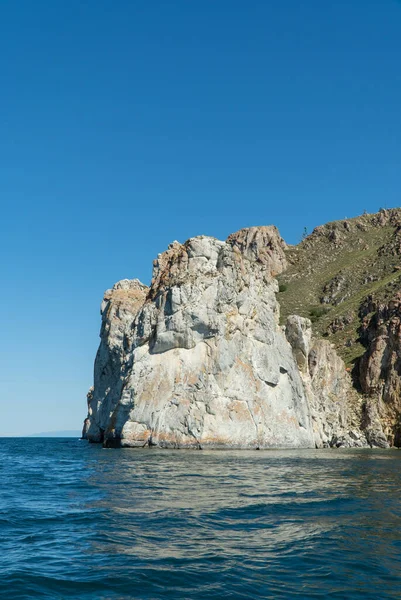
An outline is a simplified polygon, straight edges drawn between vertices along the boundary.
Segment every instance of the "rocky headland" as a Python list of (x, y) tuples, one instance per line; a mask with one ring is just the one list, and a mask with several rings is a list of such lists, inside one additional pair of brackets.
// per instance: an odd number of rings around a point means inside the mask
[(229, 236), (225, 242), (206, 236), (195, 237), (182, 244), (174, 242), (154, 261), (152, 282), (149, 288), (137, 280), (122, 280), (105, 293), (101, 308), (102, 322), (99, 349), (95, 361), (94, 384), (88, 394), (88, 414), (84, 424), (83, 437), (108, 447), (221, 448), (244, 448), (385, 447), (401, 445), (401, 210), (394, 209), (319, 226), (297, 246), (287, 246), (274, 226), (246, 228)]

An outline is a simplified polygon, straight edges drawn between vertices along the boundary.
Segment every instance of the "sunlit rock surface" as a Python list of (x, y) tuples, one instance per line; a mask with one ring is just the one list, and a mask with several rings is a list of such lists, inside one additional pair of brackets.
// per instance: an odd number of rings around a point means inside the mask
[(107, 446), (157, 446), (169, 448), (286, 448), (387, 446), (377, 407), (364, 402), (354, 388), (344, 363), (330, 343), (313, 336), (310, 320), (293, 314), (288, 317), (285, 326), (279, 326), (278, 284), (275, 277), (286, 268), (285, 244), (275, 227), (254, 227), (231, 234), (225, 242), (206, 236), (195, 237), (182, 244), (174, 241), (154, 262), (152, 283), (149, 288), (135, 280), (122, 280), (106, 293), (101, 307), (102, 318), (101, 341), (95, 363), (94, 387), (88, 393), (88, 413), (82, 436), (93, 442), (100, 442)]
[(293, 353), (300, 371), (311, 412), (314, 436), (316, 447), (364, 447), (368, 446), (365, 434), (361, 429), (361, 424), (364, 418), (362, 400), (353, 388), (350, 376), (347, 372), (344, 363), (329, 342), (319, 339), (314, 339), (312, 335), (312, 325), (310, 320), (293, 314), (287, 320), (285, 329), (287, 338), (293, 349)]
[(152, 284), (149, 290), (137, 281), (122, 281), (106, 294), (102, 307), (103, 321), (100, 346), (95, 365), (95, 384), (88, 397), (89, 410), (83, 436), (92, 441), (101, 441), (106, 445), (217, 448), (315, 447), (315, 441), (310, 408), (301, 377), (290, 346), (278, 322), (277, 283), (273, 277), (286, 266), (285, 244), (274, 227), (258, 227), (239, 231), (224, 242), (205, 236), (193, 238), (182, 244), (175, 242), (155, 261)]

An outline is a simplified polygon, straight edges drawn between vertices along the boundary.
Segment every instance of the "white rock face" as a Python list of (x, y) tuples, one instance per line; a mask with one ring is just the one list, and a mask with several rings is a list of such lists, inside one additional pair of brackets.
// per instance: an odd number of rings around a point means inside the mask
[(273, 277), (285, 268), (285, 244), (274, 227), (260, 227), (242, 230), (230, 236), (226, 242), (203, 236), (190, 239), (182, 245), (175, 241), (155, 262), (152, 284), (149, 290), (136, 280), (120, 282), (107, 292), (102, 307), (103, 321), (100, 346), (96, 360), (94, 389), (88, 395), (88, 416), (84, 428), (84, 437), (92, 441), (102, 441), (105, 445), (216, 448), (316, 447), (310, 404), (291, 347), (278, 323), (277, 283)]
[(131, 326), (135, 315), (145, 300), (149, 288), (136, 280), (125, 279), (115, 284), (112, 289), (105, 292), (101, 307), (102, 323), (100, 335), (101, 340), (95, 361), (94, 374), (94, 385), (88, 393), (88, 416), (84, 424), (84, 435), (90, 440), (96, 442), (103, 442), (104, 430), (120, 399), (126, 371), (129, 365), (127, 358), (128, 352), (132, 345), (132, 330)]
[(366, 417), (362, 413), (362, 403), (352, 386), (344, 364), (327, 341), (312, 339), (311, 321), (295, 315), (289, 317), (285, 327), (278, 327), (279, 308), (276, 298), (278, 286), (274, 277), (286, 267), (285, 244), (274, 227), (260, 227), (242, 230), (230, 236), (226, 242), (203, 236), (190, 239), (184, 244), (174, 243), (155, 260), (151, 287), (147, 288), (137, 280), (122, 280), (106, 293), (101, 307), (102, 318), (101, 341), (95, 363), (94, 387), (88, 393), (88, 416), (85, 422), (83, 436), (94, 442), (102, 442), (107, 446), (140, 446), (153, 445), (177, 448), (305, 448), (329, 446), (368, 446), (361, 424)]
[(344, 362), (336, 353), (331, 344), (324, 340), (313, 340), (312, 335), (311, 321), (296, 315), (288, 317), (285, 329), (286, 336), (292, 347), (294, 356), (300, 371), (311, 412), (314, 436), (316, 447), (336, 446), (341, 447), (364, 447), (368, 446), (365, 434), (361, 431), (362, 411), (362, 402), (352, 386), (351, 380), (346, 370)]

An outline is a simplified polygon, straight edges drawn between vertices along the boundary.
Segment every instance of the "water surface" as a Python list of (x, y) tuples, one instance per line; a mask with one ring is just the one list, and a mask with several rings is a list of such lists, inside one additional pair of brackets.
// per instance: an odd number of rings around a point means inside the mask
[(401, 455), (400, 451), (360, 450), (272, 451), (249, 452), (211, 451), (109, 450), (74, 439), (4, 439), (0, 439), (0, 597), (14, 600), (27, 598), (126, 599), (155, 599), (187, 600), (271, 598), (401, 599)]

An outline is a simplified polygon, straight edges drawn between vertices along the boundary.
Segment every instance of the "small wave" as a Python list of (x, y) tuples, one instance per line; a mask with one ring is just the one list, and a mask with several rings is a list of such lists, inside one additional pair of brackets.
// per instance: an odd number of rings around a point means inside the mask
[(401, 585), (401, 507), (399, 501), (401, 478), (398, 453), (329, 452), (320, 454), (315, 451), (256, 453), (222, 452), (184, 453), (131, 453), (107, 452), (63, 440), (32, 441), (26, 446), (3, 440), (1, 445), (0, 494), (0, 598), (10, 599), (49, 598), (158, 600), (242, 599), (335, 598), (354, 600), (398, 599)]

